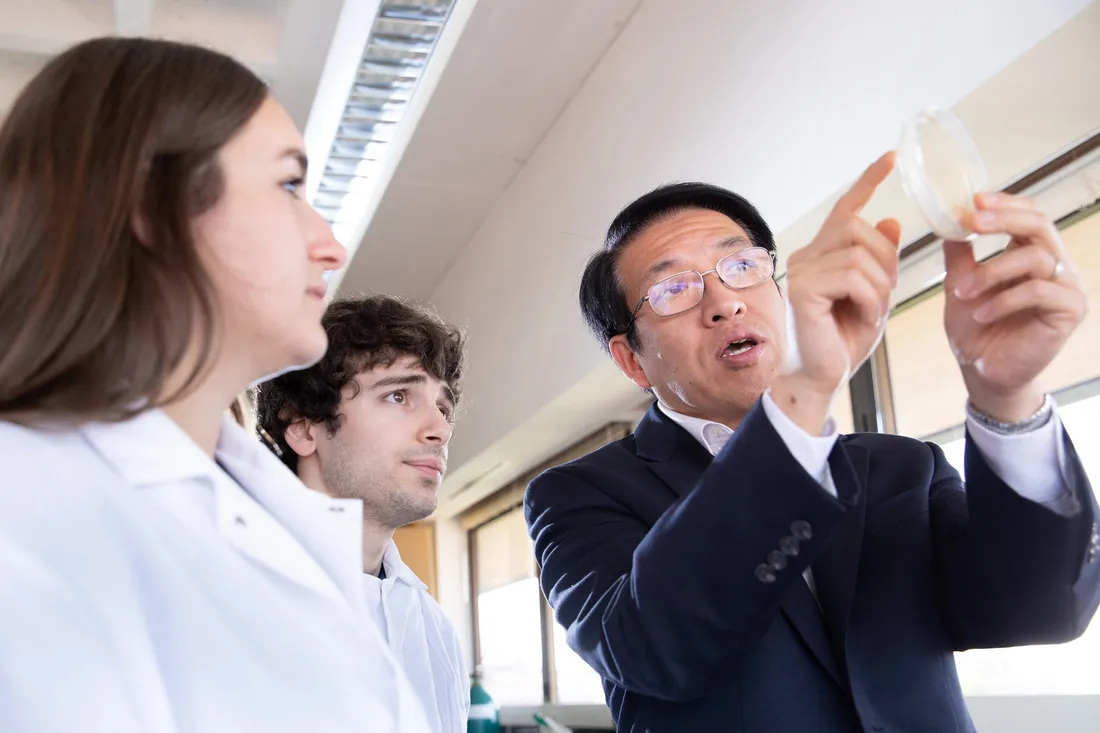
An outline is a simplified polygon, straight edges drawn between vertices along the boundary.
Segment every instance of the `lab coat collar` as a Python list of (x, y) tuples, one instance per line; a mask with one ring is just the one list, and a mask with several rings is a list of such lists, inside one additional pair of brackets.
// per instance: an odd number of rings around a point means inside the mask
[(222, 428), (226, 446), (243, 449), (217, 453), (219, 460), (231, 476), (273, 516), (305, 549), (360, 614), (366, 610), (361, 584), (362, 566), (362, 502), (357, 499), (336, 499), (309, 489), (265, 447), (250, 436), (229, 417)]
[(217, 528), (239, 551), (277, 573), (326, 596), (346, 599), (358, 613), (365, 609), (361, 586), (362, 508), (360, 500), (331, 498), (309, 490), (269, 451), (228, 416), (224, 417), (216, 451), (217, 463), (208, 456), (161, 410), (150, 410), (124, 423), (86, 425), (82, 430), (88, 441), (130, 485), (143, 489), (197, 479), (204, 481), (214, 490)]
[(213, 480), (218, 466), (182, 429), (160, 409), (149, 409), (126, 421), (111, 423), (89, 423), (80, 428), (87, 441), (129, 484), (137, 488), (145, 488), (203, 477)]

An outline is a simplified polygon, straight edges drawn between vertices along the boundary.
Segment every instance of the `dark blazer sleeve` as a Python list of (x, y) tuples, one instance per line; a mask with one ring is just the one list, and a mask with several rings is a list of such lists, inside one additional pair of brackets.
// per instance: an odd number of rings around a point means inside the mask
[[(758, 404), (690, 492), (663, 514), (651, 529), (627, 504), (630, 494), (671, 491), (646, 464), (621, 448), (621, 460), (584, 460), (545, 472), (531, 483), (525, 498), (526, 515), (540, 565), (542, 587), (566, 632), (570, 646), (608, 681), (637, 693), (667, 700), (688, 700), (702, 695), (718, 670), (725, 671), (750, 649), (776, 616), (784, 592), (802, 576), (846, 511), (858, 501), (859, 487), (848, 459), (830, 461), (839, 498), (831, 497), (794, 459)], [(813, 536), (799, 543), (799, 554), (769, 582), (758, 578), (757, 569), (791, 532), (794, 522), (806, 522)]]
[(1088, 478), (1067, 435), (1065, 439), (1065, 480), (1080, 509), (1071, 516), (1063, 516), (1020, 495), (996, 475), (968, 434), (965, 454), (966, 488), (937, 445), (930, 445), (935, 463), (929, 503), (941, 603), (951, 638), (956, 650), (1064, 642), (1082, 635), (1100, 603), (1100, 562), (1089, 548), (1100, 512)]

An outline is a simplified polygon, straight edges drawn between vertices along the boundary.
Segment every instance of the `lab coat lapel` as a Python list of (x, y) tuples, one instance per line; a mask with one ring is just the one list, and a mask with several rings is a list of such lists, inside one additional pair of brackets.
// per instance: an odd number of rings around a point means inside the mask
[[(217, 459), (247, 493), (261, 505), (284, 532), (268, 534), (254, 546), (238, 545), (241, 549), (278, 572), (302, 584), (329, 595), (338, 595), (349, 601), (358, 612), (366, 613), (362, 587), (362, 510), (360, 501), (352, 499), (334, 499), (308, 489), (274, 456), (231, 421), (227, 421)], [(227, 515), (226, 521), (236, 522), (235, 517)], [(242, 437), (248, 441), (247, 445), (239, 444)]]

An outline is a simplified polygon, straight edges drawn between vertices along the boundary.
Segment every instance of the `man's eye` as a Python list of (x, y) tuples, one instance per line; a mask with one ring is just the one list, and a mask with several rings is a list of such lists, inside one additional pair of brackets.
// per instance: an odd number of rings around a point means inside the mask
[(397, 390), (384, 396), (384, 400), (397, 404), (405, 404), (407, 401), (407, 393), (403, 390)]

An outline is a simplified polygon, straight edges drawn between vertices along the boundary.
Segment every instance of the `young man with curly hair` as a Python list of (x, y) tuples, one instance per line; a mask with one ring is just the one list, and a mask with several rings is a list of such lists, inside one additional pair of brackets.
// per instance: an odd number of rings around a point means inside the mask
[(403, 563), (392, 539), (395, 529), (428, 517), (436, 507), (438, 490), (445, 474), (464, 361), (464, 337), (458, 329), (445, 324), (432, 313), (384, 295), (333, 302), (322, 319), (329, 339), (328, 353), (316, 366), (282, 375), (257, 389), (257, 432), (308, 487), (334, 497), (360, 499), (363, 507), (363, 583), (367, 608), (412, 682), (436, 733), (462, 733), (466, 728), (469, 700), (467, 669), (456, 632), (422, 582)]

